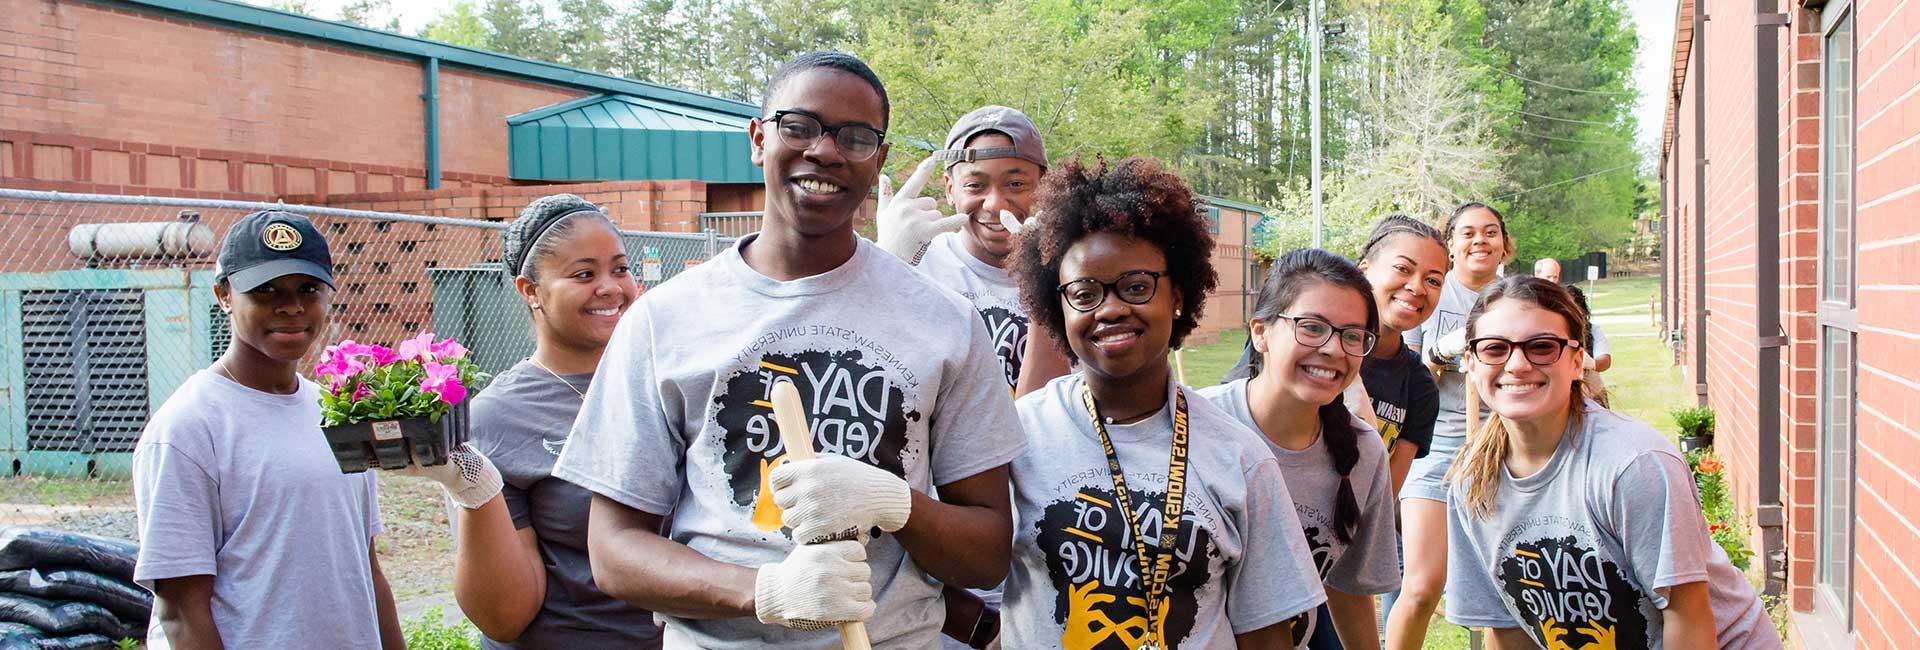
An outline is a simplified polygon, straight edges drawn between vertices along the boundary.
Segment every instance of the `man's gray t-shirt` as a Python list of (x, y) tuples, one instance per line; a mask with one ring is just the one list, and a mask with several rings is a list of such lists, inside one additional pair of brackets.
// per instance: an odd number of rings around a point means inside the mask
[(1521, 628), (1542, 647), (1582, 647), (1661, 648), (1668, 587), (1707, 581), (1720, 649), (1770, 650), (1782, 647), (1751, 586), (1711, 538), (1688, 465), (1667, 440), (1652, 428), (1586, 401), (1578, 423), (1571, 423), (1548, 465), (1529, 477), (1515, 478), (1503, 469), (1491, 515), (1472, 518), (1463, 508), (1464, 488), (1456, 484), (1449, 489), (1449, 563), (1446, 589), (1447, 619), (1465, 627)]
[[(1170, 385), (1168, 406), (1138, 423), (1107, 425), (1124, 472), (1132, 505), (1146, 534), (1149, 553), (1157, 556), (1172, 440), (1173, 389), (1186, 390), (1189, 413), (1189, 444), (1184, 503), (1164, 614), (1169, 648), (1235, 648), (1235, 635), (1261, 629), (1310, 612), (1326, 599), (1277, 464), (1259, 436), (1189, 389)], [(1000, 642), (1004, 648), (1136, 648), (1147, 639), (1148, 619), (1133, 538), (1118, 507), (1106, 457), (1081, 398), (1081, 374), (1062, 376), (1017, 402), (1028, 449), (1012, 465), (1015, 510), (1014, 563), (1006, 585)]]
[(472, 403), (472, 441), (477, 450), (494, 462), (505, 482), (501, 493), (516, 529), (533, 528), (547, 580), (541, 610), (512, 644), (482, 638), (485, 648), (660, 648), (660, 631), (650, 613), (607, 595), (595, 586), (588, 557), (587, 524), (592, 492), (550, 474), (580, 408), (582, 397), (574, 391), (586, 392), (593, 377), (591, 373), (556, 377), (525, 359), (495, 377)]
[(986, 325), (991, 344), (1004, 372), (1008, 389), (1012, 390), (1018, 382), (1029, 328), (1029, 317), (1021, 303), (1019, 289), (1005, 270), (991, 266), (967, 251), (962, 240), (964, 233), (944, 233), (935, 237), (917, 268), (938, 285), (958, 293), (970, 303)]
[[(807, 405), (817, 452), (846, 455), (893, 472), (922, 494), (1006, 464), (1021, 452), (1018, 422), (983, 324), (964, 301), (864, 239), (848, 262), (826, 273), (787, 282), (764, 277), (745, 263), (740, 252), (757, 240), (749, 235), (734, 248), (645, 293), (620, 320), (553, 474), (635, 509), (673, 519), (667, 536), (715, 560), (750, 567), (782, 561), (794, 547), (767, 486), (769, 473), (785, 456), (772, 416), (769, 391), (776, 380), (793, 380)], [(935, 646), (944, 615), (939, 585), (908, 557), (895, 536), (882, 534), (866, 546), (877, 613), (865, 623), (875, 647), (924, 648)], [(665, 617), (666, 625), (705, 648), (838, 648), (835, 630), (795, 631), (747, 617), (700, 620)]]
[[(1334, 532), (1337, 497), (1341, 477), (1335, 472), (1323, 435), (1305, 449), (1292, 450), (1267, 442), (1278, 463), (1289, 495), (1291, 496), (1319, 576), (1329, 587), (1348, 594), (1369, 596), (1397, 590), (1401, 580), (1395, 510), (1396, 500), (1392, 490), (1384, 445), (1372, 427), (1356, 417), (1349, 417), (1350, 424), (1358, 433), (1359, 457), (1348, 477), (1361, 513), (1354, 531), (1352, 543), (1342, 543)], [(1248, 379), (1243, 379), (1202, 389), (1197, 392), (1258, 435), (1258, 425), (1251, 414), (1247, 395)], [(1310, 616), (1304, 622), (1308, 631), (1317, 618)]]
[[(150, 590), (158, 580), (198, 575), (213, 575), (212, 618), (226, 648), (315, 648), (378, 649), (381, 644), (369, 554), (370, 540), (381, 532), (374, 473), (342, 474), (321, 430), (320, 387), (302, 379), (297, 393), (282, 396), (250, 389), (208, 369), (189, 377), (149, 419), (133, 454), (131, 471), (140, 544), (134, 579)], [(156, 611), (148, 627), (147, 648), (158, 650), (170, 648)]]

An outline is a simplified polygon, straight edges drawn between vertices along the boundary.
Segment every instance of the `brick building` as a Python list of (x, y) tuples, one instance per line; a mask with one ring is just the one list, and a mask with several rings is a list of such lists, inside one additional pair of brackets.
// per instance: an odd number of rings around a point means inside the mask
[(1785, 597), (1792, 610), (1792, 644), (1805, 648), (1920, 648), (1920, 618), (1906, 609), (1920, 598), (1920, 532), (1920, 361), (1920, 160), (1920, 4), (1895, 0), (1681, 0), (1661, 160), (1665, 279), (1662, 316), (1672, 333), (1673, 352), (1702, 403), (1716, 408), (1719, 422), (1716, 449), (1727, 461), (1735, 497), (1751, 522), (1748, 532), (1769, 592)]
[[(0, 186), (19, 189), (268, 201), (494, 221), (511, 219), (528, 200), (563, 190), (602, 204), (624, 229), (698, 233), (704, 226), (732, 236), (756, 229), (764, 197), (759, 172), (747, 158), (745, 122), (759, 113), (753, 104), (292, 14), (228, 0), (0, 0), (0, 146)], [(1244, 234), (1261, 209), (1215, 198), (1215, 221), (1224, 225), (1216, 260), (1223, 277), (1201, 337), (1244, 324), (1246, 286)], [(0, 254), (0, 272), (51, 270), (30, 264), (63, 261), (60, 233), (75, 220), (39, 218), (0, 223), (0, 238), (38, 249)], [(435, 267), (460, 266), (486, 260), (489, 248), (470, 235), (400, 225), (379, 234), (428, 255)], [(388, 242), (355, 241), (340, 259), (351, 268), (404, 265)], [(220, 231), (229, 215), (209, 214), (210, 226)], [(420, 283), (410, 278), (385, 278), (397, 288)]]

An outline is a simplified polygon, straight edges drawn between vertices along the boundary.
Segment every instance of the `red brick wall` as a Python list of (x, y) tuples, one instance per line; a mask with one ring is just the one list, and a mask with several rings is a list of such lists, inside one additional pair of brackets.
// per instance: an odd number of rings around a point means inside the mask
[(1920, 642), (1920, 619), (1908, 610), (1920, 600), (1920, 527), (1920, 479), (1920, 356), (1920, 245), (1920, 129), (1920, 5), (1909, 2), (1875, 0), (1858, 3), (1857, 130), (1858, 345), (1858, 496), (1860, 523), (1857, 564), (1861, 637), (1874, 647), (1913, 647)]
[(1215, 245), (1211, 260), (1218, 277), (1217, 289), (1209, 295), (1202, 319), (1187, 345), (1210, 342), (1226, 331), (1245, 328), (1252, 298), (1248, 293), (1249, 282), (1248, 257), (1245, 241), (1248, 215), (1244, 211), (1222, 206), (1220, 213), (1220, 232), (1214, 234)]
[[(0, 75), (0, 176), (12, 187), (107, 191), (158, 189), (174, 193), (239, 197), (405, 191), (425, 188), (423, 69), (418, 61), (166, 17), (151, 12), (60, 0), (0, 0)], [(584, 92), (443, 67), (440, 82), (443, 186), (500, 185), (508, 183), (506, 116), (581, 96)]]
[[(1820, 175), (1823, 40), (1818, 12), (1796, 11), (1792, 27), (1780, 31), (1777, 110), (1780, 187), (1755, 189), (1753, 3), (1716, 0), (1700, 3), (1712, 18), (1704, 38), (1708, 54), (1707, 84), (1699, 88), (1691, 68), (1678, 107), (1669, 168), (1669, 289), (1677, 300), (1671, 318), (1689, 326), (1684, 368), (1695, 381), (1690, 355), (1705, 351), (1710, 404), (1719, 412), (1718, 450), (1727, 460), (1736, 499), (1751, 514), (1758, 474), (1757, 435), (1760, 418), (1778, 418), (1781, 438), (1781, 495), (1785, 505), (1789, 602), (1796, 611), (1812, 611), (1819, 469), (1818, 272), (1822, 261)], [(1856, 185), (1858, 357), (1854, 595), (1856, 643), (1862, 648), (1909, 648), (1920, 642), (1920, 618), (1908, 613), (1910, 603), (1920, 602), (1920, 525), (1920, 478), (1920, 345), (1920, 180), (1920, 6), (1895, 0), (1856, 0)], [(1754, 386), (1758, 351), (1754, 326), (1755, 272), (1758, 264), (1778, 265), (1782, 329), (1789, 339), (1782, 351), (1781, 386)], [(1756, 191), (1775, 191), (1780, 197), (1779, 258), (1757, 259)], [(1707, 262), (1707, 316), (1702, 339), (1692, 318), (1692, 265), (1697, 256)], [(1693, 246), (1695, 182), (1706, 183), (1706, 249)], [(1693, 151), (1693, 105), (1704, 94), (1709, 116), (1705, 151)], [(1760, 390), (1780, 390), (1780, 413), (1756, 413)], [(1694, 164), (1703, 155), (1710, 163), (1703, 179), (1695, 179)]]

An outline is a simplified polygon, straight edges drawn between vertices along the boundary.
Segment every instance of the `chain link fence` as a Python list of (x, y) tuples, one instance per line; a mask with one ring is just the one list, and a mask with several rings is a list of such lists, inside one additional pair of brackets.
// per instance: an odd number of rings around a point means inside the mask
[[(506, 223), (301, 205), (113, 195), (92, 195), (0, 189), (0, 464), (0, 473), (125, 475), (129, 455), (150, 413), (184, 380), (225, 353), (229, 338), (226, 319), (212, 295), (214, 260), (222, 233), (233, 223), (255, 210), (280, 209), (311, 218), (328, 240), (334, 258), (336, 289), (326, 343), (347, 339), (392, 345), (423, 330), (460, 339), (485, 371), (498, 373), (532, 352), (530, 317), (501, 270), (501, 239)], [(641, 284), (651, 288), (732, 244), (732, 238), (706, 233), (621, 232)], [(318, 347), (302, 365), (309, 372), (319, 353)]]

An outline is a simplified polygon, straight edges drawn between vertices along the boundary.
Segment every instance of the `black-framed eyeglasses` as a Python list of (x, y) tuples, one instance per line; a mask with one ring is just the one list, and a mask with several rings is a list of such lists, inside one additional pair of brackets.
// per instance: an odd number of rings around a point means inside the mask
[(1294, 331), (1296, 340), (1299, 344), (1313, 348), (1318, 348), (1337, 335), (1340, 341), (1340, 348), (1350, 356), (1363, 357), (1371, 353), (1377, 342), (1378, 334), (1364, 327), (1336, 327), (1324, 319), (1311, 316), (1296, 316), (1281, 314), (1274, 317), (1289, 321)]
[(1165, 277), (1163, 272), (1140, 270), (1124, 272), (1114, 282), (1106, 283), (1090, 278), (1084, 278), (1059, 285), (1057, 289), (1064, 301), (1076, 311), (1089, 312), (1100, 306), (1110, 292), (1128, 304), (1143, 305), (1151, 301), (1156, 293), (1160, 278)]
[(1581, 348), (1580, 342), (1552, 335), (1539, 335), (1520, 341), (1515, 341), (1501, 337), (1480, 337), (1468, 341), (1468, 348), (1476, 360), (1483, 364), (1497, 367), (1506, 364), (1517, 347), (1528, 361), (1535, 366), (1546, 366), (1557, 362), (1567, 348)]
[(830, 135), (844, 156), (854, 161), (863, 161), (872, 157), (878, 152), (885, 137), (884, 132), (860, 123), (823, 124), (817, 116), (807, 112), (794, 110), (781, 110), (775, 112), (762, 122), (775, 124), (780, 141), (793, 150), (806, 151), (823, 135)]

